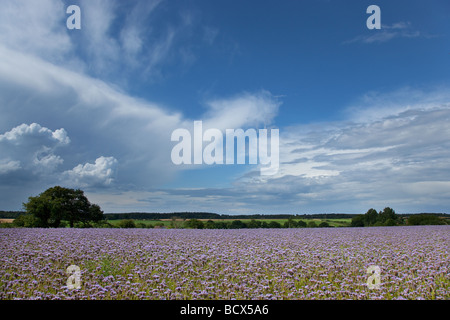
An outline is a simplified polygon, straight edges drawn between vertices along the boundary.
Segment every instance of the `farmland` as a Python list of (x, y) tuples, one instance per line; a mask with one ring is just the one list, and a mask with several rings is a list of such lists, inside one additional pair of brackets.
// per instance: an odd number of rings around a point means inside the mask
[[(349, 228), (231, 229), (130, 229), (8, 228), (0, 229), (0, 299), (173, 299), (410, 299), (444, 300), (450, 298), (449, 256), (450, 226), (398, 226), (394, 227)], [(66, 270), (72, 264), (80, 269), (80, 289), (68, 288)], [(372, 266), (379, 267), (379, 288), (371, 288), (368, 283), (367, 269)]]

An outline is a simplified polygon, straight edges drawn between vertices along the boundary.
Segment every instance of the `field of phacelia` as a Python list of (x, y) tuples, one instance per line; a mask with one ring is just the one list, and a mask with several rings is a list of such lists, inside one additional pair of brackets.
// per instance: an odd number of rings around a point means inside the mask
[[(305, 229), (238, 229), (234, 230), (150, 229), (0, 229), (0, 299), (264, 299), (450, 299), (450, 273), (449, 260), (450, 226), (418, 226), (414, 227), (323, 228)], [(79, 267), (79, 288), (70, 288), (66, 271), (71, 264)], [(379, 266), (379, 288), (370, 287), (367, 280), (371, 275), (365, 272), (371, 266)]]

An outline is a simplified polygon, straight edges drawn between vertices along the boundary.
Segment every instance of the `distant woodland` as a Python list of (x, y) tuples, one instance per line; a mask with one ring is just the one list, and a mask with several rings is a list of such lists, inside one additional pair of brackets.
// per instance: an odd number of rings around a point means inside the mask
[[(179, 219), (183, 220), (198, 219), (204, 220), (208, 219), (215, 220), (245, 220), (252, 219), (256, 220), (281, 219), (352, 219), (352, 226), (371, 226), (380, 225), (379, 221), (376, 217), (376, 211), (369, 210), (366, 214), (325, 213), (319, 214), (259, 214), (237, 215), (220, 214), (207, 212), (183, 212), (161, 213), (138, 212), (120, 213), (104, 213), (103, 216), (106, 221), (123, 220), (158, 220)], [(430, 224), (438, 218), (442, 221), (450, 222), (450, 214), (444, 213), (420, 213), (416, 214), (395, 214), (399, 219), (404, 220), (409, 219), (412, 224)], [(26, 215), (26, 211), (0, 211), (0, 219), (16, 219), (17, 217)], [(381, 212), (377, 214), (382, 217)], [(371, 214), (373, 215), (372, 221)]]

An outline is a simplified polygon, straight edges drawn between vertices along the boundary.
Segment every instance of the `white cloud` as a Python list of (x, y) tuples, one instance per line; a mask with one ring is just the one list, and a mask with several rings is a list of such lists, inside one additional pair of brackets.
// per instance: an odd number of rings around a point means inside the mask
[(70, 140), (68, 136), (66, 131), (63, 129), (58, 129), (53, 132), (52, 133), (52, 137), (60, 142), (60, 144), (64, 144), (63, 145), (71, 143), (70, 142)]
[(47, 147), (42, 147), (41, 150), (37, 151), (34, 155), (33, 163), (36, 167), (39, 170), (44, 172), (51, 173), (55, 171), (57, 167), (63, 163), (64, 161), (60, 156), (53, 154), (51, 149)]
[(71, 142), (66, 132), (63, 128), (53, 131), (36, 123), (29, 124), (22, 124), (0, 135), (0, 174), (8, 174), (18, 172), (21, 176), (23, 171), (28, 173), (30, 179), (35, 179), (37, 175), (54, 172), (58, 166), (62, 164), (63, 160), (60, 156), (55, 154), (57, 148), (66, 146)]
[(118, 162), (114, 157), (103, 157), (103, 156), (96, 159), (94, 164), (88, 163), (81, 165), (81, 164), (63, 173), (63, 177), (67, 179), (67, 183), (79, 187), (89, 187), (108, 186), (112, 184), (116, 175), (117, 166)]
[(216, 128), (221, 130), (242, 128), (242, 129), (251, 127), (257, 129), (261, 126), (263, 127), (272, 123), (278, 112), (281, 102), (268, 91), (263, 90), (255, 93), (243, 93), (229, 98), (212, 100), (207, 102), (208, 109), (204, 117), (203, 121), (206, 128)]
[(31, 125), (22, 124), (3, 134), (0, 134), (0, 142), (6, 142), (6, 141), (15, 145), (20, 145), (26, 143), (27, 139), (31, 137), (38, 137), (44, 140), (51, 141), (56, 145), (66, 145), (70, 143), (70, 139), (67, 135), (67, 133), (63, 128), (53, 131), (40, 125), (36, 123), (29, 124)]
[(6, 158), (7, 159), (0, 159), (0, 175), (8, 174), (8, 173), (16, 171), (20, 169), (21, 167), (20, 161), (11, 160)]
[(105, 0), (96, 0), (94, 1), (81, 1), (80, 6), (82, 9), (82, 29), (83, 45), (82, 50), (86, 52), (89, 58), (90, 66), (96, 74), (107, 73), (120, 59), (120, 45), (117, 40), (112, 34), (112, 30), (116, 16), (117, 2)]
[(434, 35), (430, 35), (413, 29), (411, 22), (398, 22), (391, 25), (382, 25), (380, 30), (371, 31), (369, 34), (361, 35), (355, 37), (349, 40), (344, 41), (343, 44), (360, 43), (372, 44), (373, 43), (384, 43), (396, 38), (425, 38), (427, 39), (437, 37)]
[(120, 41), (126, 56), (130, 62), (139, 55), (146, 49), (146, 43), (145, 39), (154, 31), (148, 27), (148, 20), (152, 18), (151, 15), (155, 11), (162, 1), (160, 0), (156, 0), (154, 1), (141, 1), (136, 3), (126, 16), (124, 25), (119, 34)]
[(374, 91), (368, 92), (358, 98), (344, 111), (346, 118), (350, 121), (358, 123), (364, 123), (377, 121), (404, 113), (410, 110), (429, 110), (439, 108), (448, 104), (450, 100), (450, 92), (446, 86), (434, 86), (422, 88), (403, 87), (389, 93), (385, 93)]
[(38, 1), (20, 0), (13, 0), (11, 1), (2, 1), (0, 13), (0, 43), (13, 49), (28, 52), (32, 52), (41, 57), (61, 61), (61, 56), (66, 54), (71, 51), (72, 46), (65, 27), (66, 17), (66, 11), (62, 1), (56, 0), (42, 0)]

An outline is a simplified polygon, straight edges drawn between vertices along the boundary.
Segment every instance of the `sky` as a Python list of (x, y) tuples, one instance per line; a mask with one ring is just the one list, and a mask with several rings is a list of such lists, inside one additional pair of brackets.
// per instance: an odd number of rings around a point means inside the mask
[[(104, 212), (167, 212), (198, 211), (225, 214), (259, 214), (364, 213), (370, 208), (381, 210), (388, 205), (399, 213), (450, 212), (450, 3), (446, 0), (420, 1), (232, 0), (0, 0), (0, 210), (22, 210), (22, 203), (55, 185), (82, 189), (90, 201), (100, 205)], [(271, 175), (260, 174), (264, 163), (249, 164), (175, 164), (171, 155), (174, 148), (181, 140), (171, 141), (175, 129), (185, 129), (194, 136), (194, 121), (202, 121), (204, 130), (215, 129), (225, 134), (226, 129), (279, 130), (279, 168)], [(370, 4), (379, 6), (380, 29), (368, 28), (374, 13), (366, 11)], [(81, 9), (79, 18), (66, 10), (72, 4)], [(67, 27), (72, 18), (80, 22), (80, 29)]]

